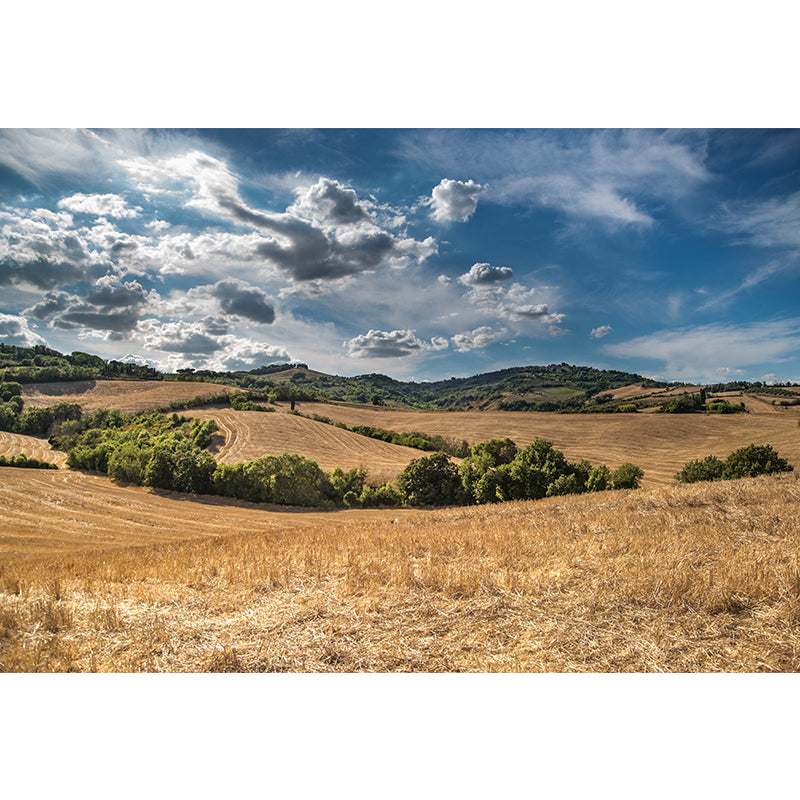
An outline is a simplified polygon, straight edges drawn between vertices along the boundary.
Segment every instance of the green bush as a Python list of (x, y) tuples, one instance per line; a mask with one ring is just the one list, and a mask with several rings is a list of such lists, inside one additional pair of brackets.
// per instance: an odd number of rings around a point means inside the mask
[(623, 463), (612, 475), (612, 482), (614, 490), (621, 489), (632, 489), (639, 488), (640, 482), (644, 474), (643, 470), (639, 467), (630, 463)]
[(724, 463), (714, 456), (708, 456), (702, 460), (689, 461), (674, 477), (677, 481), (685, 483), (690, 483), (702, 481), (711, 481), (721, 479), (724, 467)]
[(784, 459), (779, 456), (772, 446), (751, 444), (730, 454), (726, 460), (722, 474), (722, 479), (732, 479), (792, 471), (793, 467)]
[(771, 445), (760, 445), (752, 444), (730, 454), (724, 462), (713, 456), (709, 456), (702, 460), (688, 462), (675, 477), (677, 481), (687, 483), (702, 481), (726, 480), (792, 471), (793, 467), (773, 449)]

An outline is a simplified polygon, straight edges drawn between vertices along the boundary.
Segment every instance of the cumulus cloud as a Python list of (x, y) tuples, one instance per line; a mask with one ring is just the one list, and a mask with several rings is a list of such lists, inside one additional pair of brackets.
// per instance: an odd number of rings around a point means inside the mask
[(74, 298), (66, 292), (59, 291), (55, 292), (48, 292), (44, 294), (41, 301), (33, 306), (23, 311), (23, 315), (39, 320), (45, 320), (66, 309)]
[(436, 242), (431, 238), (420, 241), (387, 231), (379, 225), (369, 212), (369, 203), (359, 199), (355, 191), (329, 178), (320, 178), (313, 186), (298, 190), (298, 199), (281, 214), (250, 208), (239, 195), (239, 178), (222, 162), (197, 150), (182, 155), (156, 161), (140, 158), (123, 162), (139, 182), (139, 189), (175, 193), (184, 196), (184, 205), (223, 217), (266, 234), (254, 241), (249, 255), (270, 263), (296, 281), (333, 280), (388, 266), (401, 267), (411, 260), (422, 261), (436, 251)]
[(60, 292), (48, 293), (41, 302), (25, 312), (29, 316), (42, 319), (52, 315), (50, 326), (65, 330), (88, 329), (116, 334), (115, 338), (123, 338), (134, 329), (149, 298), (148, 294), (137, 281), (122, 282), (116, 277), (109, 276), (100, 279), (81, 297)]
[(447, 223), (458, 221), (464, 222), (475, 212), (480, 194), (487, 188), (471, 180), (466, 182), (448, 179), (444, 179), (433, 189), (430, 202), (433, 217), (436, 221)]
[(89, 195), (78, 193), (70, 197), (59, 200), (57, 205), (61, 208), (65, 208), (73, 212), (91, 214), (97, 216), (108, 216), (116, 218), (127, 218), (136, 217), (142, 210), (140, 206), (130, 207), (122, 197), (116, 194), (101, 194)]
[(32, 347), (36, 345), (47, 345), (46, 341), (28, 326), (28, 320), (20, 316), (0, 313), (0, 343), (24, 347)]
[(510, 280), (513, 276), (513, 270), (507, 267), (496, 267), (486, 263), (475, 263), (468, 272), (458, 277), (458, 281), (465, 285), (473, 286), (490, 285), (501, 281)]
[(423, 340), (417, 338), (413, 330), (395, 330), (388, 332), (377, 330), (371, 330), (366, 334), (360, 335), (349, 340), (344, 343), (349, 357), (358, 358), (389, 358), (406, 357), (430, 348)]
[(484, 348), (497, 340), (499, 333), (494, 331), (491, 327), (485, 326), (481, 326), (468, 333), (455, 334), (452, 339), (458, 352), (466, 352), (471, 350)]
[(167, 353), (167, 358), (157, 363), (172, 368), (191, 366), (222, 371), (233, 370), (247, 370), (279, 360), (290, 360), (289, 353), (282, 347), (244, 337), (240, 337), (230, 332), (226, 321), (217, 317), (210, 316), (194, 321), (165, 322), (153, 319), (140, 320), (135, 332), (147, 349)]
[(320, 178), (317, 183), (307, 189), (298, 191), (298, 200), (286, 211), (300, 216), (336, 225), (354, 224), (367, 218), (365, 207), (361, 204), (355, 191), (342, 185), (337, 181), (327, 178)]
[(604, 337), (611, 333), (613, 330), (612, 326), (608, 325), (603, 325), (596, 328), (593, 328), (590, 333), (590, 338), (599, 339)]
[(233, 280), (225, 280), (215, 284), (211, 290), (211, 295), (219, 301), (220, 308), (225, 313), (245, 318), (260, 324), (271, 324), (275, 318), (274, 306), (270, 302), (266, 294), (258, 288), (249, 286), (239, 281)]
[(516, 282), (509, 287), (486, 285), (473, 287), (466, 295), (466, 300), (487, 314), (514, 322), (534, 321), (545, 325), (556, 326), (564, 319), (565, 314), (552, 312), (547, 303), (538, 302), (538, 291), (534, 288), (527, 288)]

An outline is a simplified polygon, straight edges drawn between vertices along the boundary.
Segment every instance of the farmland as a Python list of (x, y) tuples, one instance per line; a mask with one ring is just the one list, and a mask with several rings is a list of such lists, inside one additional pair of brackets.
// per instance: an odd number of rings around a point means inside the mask
[[(396, 431), (421, 431), (471, 443), (507, 435), (522, 447), (536, 437), (548, 438), (569, 457), (615, 466), (629, 460), (645, 469), (644, 488), (461, 508), (314, 510), (288, 508), (129, 486), (88, 472), (3, 468), (0, 486), (0, 671), (254, 671), (756, 672), (800, 670), (800, 541), (796, 522), (800, 491), (797, 473), (717, 483), (676, 485), (672, 476), (686, 461), (714, 454), (721, 457), (752, 442), (769, 444), (800, 469), (800, 435), (798, 407), (781, 408), (756, 400), (749, 415), (571, 414), (508, 412), (424, 412), (350, 404), (297, 403), (297, 410), (350, 425), (370, 425)], [(373, 479), (389, 480), (422, 453), (289, 413), (289, 403), (278, 403), (274, 413), (206, 407), (181, 413), (220, 422), (211, 450), (217, 460), (230, 464), (267, 453), (295, 452), (317, 460), (322, 468), (367, 466)], [(225, 388), (198, 382), (88, 381), (84, 384), (26, 385), (25, 403), (47, 406), (66, 401), (138, 412)], [(21, 453), (63, 465), (63, 456), (38, 437), (0, 433), (0, 455)]]
[(800, 568), (796, 516), (800, 485), (794, 474), (720, 483), (601, 493), (458, 509), (386, 511), (288, 512), (224, 500), (156, 493), (74, 473), (9, 469), (0, 490), (6, 519), (0, 575), (0, 668), (4, 671), (300, 671), (751, 672), (800, 670)]

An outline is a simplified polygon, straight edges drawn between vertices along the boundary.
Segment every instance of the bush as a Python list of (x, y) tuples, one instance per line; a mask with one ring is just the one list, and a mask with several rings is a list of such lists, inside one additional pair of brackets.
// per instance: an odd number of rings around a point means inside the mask
[(612, 479), (613, 489), (632, 489), (639, 488), (640, 482), (644, 474), (643, 470), (639, 467), (630, 463), (623, 463), (612, 475)]
[(730, 454), (726, 460), (722, 474), (722, 479), (732, 479), (792, 471), (793, 467), (784, 459), (780, 457), (771, 445), (758, 445), (752, 444)]
[(713, 456), (708, 456), (702, 460), (688, 462), (675, 477), (676, 481), (688, 483), (707, 481), (726, 480), (792, 471), (793, 467), (769, 445), (758, 445), (752, 444), (730, 454), (724, 462)]
[(603, 491), (609, 488), (611, 480), (611, 473), (609, 469), (606, 465), (602, 465), (593, 468), (590, 472), (586, 482), (586, 490), (589, 492)]
[(724, 467), (724, 463), (714, 456), (707, 456), (705, 459), (692, 461), (685, 464), (681, 471), (674, 476), (677, 481), (685, 483), (690, 483), (702, 481), (711, 481), (721, 479)]

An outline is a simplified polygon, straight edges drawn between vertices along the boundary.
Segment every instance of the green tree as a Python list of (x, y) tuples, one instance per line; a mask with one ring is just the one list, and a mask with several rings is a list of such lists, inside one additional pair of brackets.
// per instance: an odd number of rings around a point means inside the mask
[(440, 506), (456, 504), (462, 500), (461, 482), (457, 466), (451, 462), (446, 454), (439, 452), (430, 456), (412, 460), (398, 478), (398, 486), (401, 497), (404, 503), (415, 506)]

